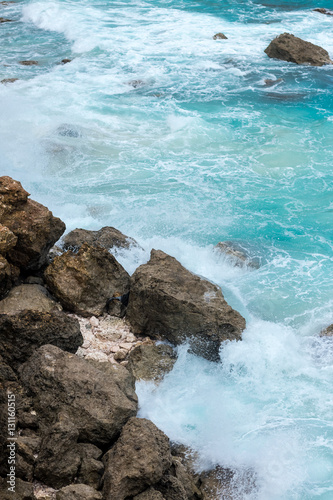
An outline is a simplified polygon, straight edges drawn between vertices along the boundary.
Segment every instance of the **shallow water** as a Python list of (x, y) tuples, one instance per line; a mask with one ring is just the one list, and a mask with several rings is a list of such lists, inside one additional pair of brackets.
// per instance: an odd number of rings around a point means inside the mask
[[(264, 500), (333, 499), (332, 341), (317, 337), (321, 329), (332, 322), (332, 218), (333, 68), (299, 66), (267, 58), (264, 50), (274, 36), (287, 31), (326, 48), (333, 58), (333, 17), (311, 12), (316, 6), (332, 8), (331, 1), (235, 1), (96, 1), (57, 1), (22, 1), (1, 8), (1, 16), (16, 20), (1, 25), (1, 78), (20, 78), (16, 83), (0, 86), (0, 174), (18, 178), (33, 197), (51, 208), (70, 228), (81, 227), (96, 229), (109, 224), (136, 238), (147, 251), (126, 253), (119, 258), (129, 271), (149, 258), (149, 248), (160, 248), (177, 257), (185, 266), (221, 285), (227, 300), (247, 318), (248, 326), (242, 343), (230, 343), (221, 350), (222, 365), (214, 366), (181, 350), (177, 366), (158, 389), (142, 383), (138, 387), (142, 416), (147, 415), (172, 438), (200, 450), (201, 468), (219, 464), (239, 470), (253, 470), (258, 488), (252, 497)], [(235, 268), (213, 250), (215, 243), (226, 240), (238, 241), (263, 263), (258, 270)], [(234, 493), (245, 499), (241, 473)], [(39, 60), (39, 66), (22, 66), (20, 60)], [(224, 32), (229, 39), (213, 41), (214, 33)], [(269, 88), (264, 79), (284, 79)], [(73, 60), (67, 65), (56, 64), (66, 57)]]

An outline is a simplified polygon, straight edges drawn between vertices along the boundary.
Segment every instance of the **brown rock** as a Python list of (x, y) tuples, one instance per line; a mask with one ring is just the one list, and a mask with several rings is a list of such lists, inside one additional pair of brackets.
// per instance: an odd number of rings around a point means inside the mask
[(215, 249), (225, 255), (232, 264), (236, 267), (249, 267), (254, 269), (258, 269), (260, 267), (259, 260), (251, 257), (245, 248), (244, 248), (238, 243), (230, 241), (225, 241), (223, 242), (219, 242), (215, 247)]
[(84, 484), (75, 484), (64, 487), (56, 493), (56, 500), (102, 500), (102, 494), (91, 487)]
[(37, 350), (19, 370), (22, 382), (32, 395), (35, 407), (43, 421), (43, 425), (52, 425), (60, 412), (66, 414), (78, 430), (80, 442), (86, 442), (101, 446), (109, 445), (116, 439), (124, 425), (130, 417), (136, 414), (137, 408), (137, 403), (129, 399), (113, 379), (87, 361), (51, 345), (46, 345)]
[(7, 85), (5, 84), (12, 83), (13, 83), (19, 79), (17, 78), (7, 78), (2, 80), (1, 79), (1, 83)]
[(219, 39), (228, 39), (227, 36), (226, 36), (222, 33), (218, 33), (214, 35), (213, 38), (214, 40)]
[(128, 274), (112, 255), (105, 249), (101, 247), (94, 247), (84, 244), (77, 253), (69, 251), (54, 259), (53, 263), (45, 270), (45, 280), (50, 290), (66, 309), (75, 312), (84, 316), (100, 316), (106, 308), (106, 303), (111, 297), (126, 294), (129, 290), (129, 283), (130, 279)]
[(76, 229), (67, 234), (63, 239), (63, 248), (66, 250), (70, 250), (77, 251), (85, 242), (91, 246), (100, 246), (108, 250), (115, 248), (128, 248), (131, 246), (138, 246), (137, 242), (132, 238), (125, 235), (118, 230), (112, 227), (104, 227), (97, 231), (91, 231), (83, 229)]
[(69, 63), (73, 60), (66, 58), (62, 60), (61, 63), (64, 64), (65, 64)]
[(142, 493), (133, 497), (133, 500), (165, 500), (162, 494), (163, 493), (161, 493), (153, 488), (149, 488)]
[(11, 290), (6, 298), (0, 301), (0, 314), (16, 314), (25, 310), (32, 310), (42, 312), (53, 312), (62, 310), (62, 307), (52, 298), (47, 290), (43, 286), (35, 284), (22, 284), (11, 289)]
[(8, 291), (12, 288), (17, 279), (19, 275), (19, 269), (15, 266), (11, 265), (1, 254), (0, 257), (0, 299), (6, 295)]
[(299, 64), (306, 64), (314, 66), (322, 66), (328, 64), (332, 64), (333, 62), (330, 58), (328, 52), (324, 49), (318, 46), (294, 36), (294, 35), (285, 32), (274, 39), (265, 50), (265, 52), (269, 57)]
[(83, 338), (80, 329), (79, 323), (77, 319), (69, 317), (63, 313), (59, 312), (51, 312), (25, 311), (12, 315), (0, 314), (0, 354), (6, 362), (15, 369), (29, 358), (37, 348), (45, 344), (52, 344), (67, 351), (74, 353), (83, 342)]
[(29, 66), (34, 65), (38, 65), (38, 61), (32, 60), (24, 60), (19, 62), (22, 65)]
[(264, 82), (267, 87), (270, 87), (282, 82), (284, 80), (281, 78), (277, 78), (279, 79), (265, 79)]
[(16, 478), (15, 483), (15, 493), (8, 490), (7, 479), (0, 478), (0, 496), (1, 500), (37, 500), (33, 492), (33, 485), (18, 478)]
[(331, 16), (333, 16), (333, 12), (328, 10), (324, 8), (317, 8), (312, 10), (315, 12), (316, 12)]
[(161, 480), (163, 476), (171, 466), (172, 460), (170, 449), (169, 440), (165, 434), (161, 431), (150, 421), (145, 419), (131, 418), (124, 427), (120, 437), (113, 447), (105, 456), (106, 467), (105, 469), (103, 493), (105, 500), (124, 500), (130, 497), (137, 495), (156, 483)]
[(177, 260), (161, 251), (152, 250), (150, 261), (137, 269), (131, 279), (131, 286), (130, 299), (127, 311), (127, 317), (134, 332), (157, 338), (165, 339), (176, 345), (181, 344), (188, 338), (193, 352), (214, 361), (219, 361), (219, 350), (221, 343), (226, 340), (240, 340), (242, 331), (245, 327), (245, 320), (240, 314), (232, 309), (225, 301), (220, 288), (216, 285), (186, 270)]
[(5, 18), (1, 17), (0, 18), (0, 23), (12, 22), (12, 20), (10, 19)]
[(130, 353), (128, 359), (129, 361), (128, 368), (137, 380), (152, 380), (159, 381), (163, 378), (165, 374), (171, 371), (177, 358), (177, 356), (174, 350), (171, 346), (163, 344), (157, 345), (153, 343), (151, 344), (144, 344), (136, 346)]
[(17, 476), (24, 480), (28, 481), (32, 481), (33, 479), (35, 463), (36, 463), (36, 457), (39, 451), (40, 445), (41, 440), (36, 433), (32, 433), (34, 434), (28, 436), (20, 435), (17, 437), (16, 444), (16, 470)]
[(23, 189), (21, 183), (12, 179), (11, 177), (7, 176), (2, 176), (0, 179), (0, 219), (5, 215), (17, 209), (21, 206), (26, 203), (29, 195), (29, 193)]
[(324, 336), (328, 337), (329, 336), (333, 336), (333, 324), (329, 326), (320, 332), (320, 336)]
[(256, 496), (256, 479), (254, 471), (247, 470), (236, 471), (218, 466), (213, 469), (205, 472), (200, 475), (201, 489), (203, 496), (203, 500), (215, 500), (218, 498), (222, 498), (226, 500), (235, 500), (235, 497), (246, 498), (249, 496)]
[(15, 246), (17, 242), (17, 238), (12, 231), (10, 231), (7, 227), (0, 224), (0, 254), (4, 255)]

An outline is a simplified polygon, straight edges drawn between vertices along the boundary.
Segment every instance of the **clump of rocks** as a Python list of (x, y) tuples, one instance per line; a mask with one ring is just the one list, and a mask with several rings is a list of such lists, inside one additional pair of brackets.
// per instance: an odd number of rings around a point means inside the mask
[(159, 250), (152, 250), (149, 262), (139, 267), (131, 278), (109, 250), (138, 244), (114, 228), (103, 228), (98, 231), (76, 230), (65, 237), (62, 247), (50, 259), (50, 250), (65, 231), (65, 224), (44, 206), (30, 199), (20, 183), (8, 177), (0, 178), (0, 498), (12, 498), (7, 482), (8, 467), (7, 396), (15, 397), (15, 484), (17, 499), (75, 500), (197, 500), (210, 498), (201, 487), (203, 481), (187, 463), (183, 455), (174, 453), (167, 436), (150, 421), (137, 417), (138, 401), (135, 391), (135, 380), (151, 380), (157, 385), (178, 359), (174, 347), (188, 340), (193, 353), (218, 362), (220, 346), (227, 340), (240, 340), (245, 326), (245, 319), (227, 304), (219, 287), (187, 270), (175, 259)]

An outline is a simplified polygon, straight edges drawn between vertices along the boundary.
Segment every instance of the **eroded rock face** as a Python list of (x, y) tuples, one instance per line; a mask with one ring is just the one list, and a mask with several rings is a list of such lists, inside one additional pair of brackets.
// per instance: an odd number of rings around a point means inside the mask
[(0, 223), (13, 233), (17, 239), (15, 246), (9, 252), (7, 258), (10, 263), (26, 270), (36, 270), (43, 266), (46, 262), (48, 251), (61, 236), (65, 230), (65, 225), (60, 219), (53, 216), (52, 212), (42, 205), (34, 201), (28, 199), (29, 194), (24, 190), (19, 182), (15, 181), (8, 176), (0, 177)]
[(165, 374), (171, 371), (177, 358), (177, 356), (174, 350), (171, 346), (162, 344), (158, 345), (152, 343), (150, 344), (143, 344), (136, 347), (131, 351), (128, 357), (128, 364), (127, 366), (137, 380), (150, 380), (159, 381), (163, 378)]
[(13, 232), (8, 229), (7, 227), (0, 224), (0, 254), (4, 255), (16, 245), (17, 241), (17, 236), (15, 236)]
[(20, 272), (18, 268), (9, 263), (6, 258), (0, 255), (0, 299), (4, 297), (7, 293), (14, 285), (18, 277)]
[(165, 500), (162, 494), (163, 493), (161, 493), (153, 488), (149, 488), (142, 493), (134, 497), (133, 500)]
[(114, 446), (105, 456), (105, 469), (103, 493), (105, 500), (124, 500), (130, 497), (137, 495), (161, 480), (164, 475), (172, 465), (172, 459), (170, 449), (169, 440), (165, 434), (161, 431), (150, 421), (146, 419), (131, 418), (123, 428), (121, 435)]
[(242, 331), (245, 327), (245, 320), (241, 315), (230, 307), (224, 299), (220, 288), (214, 284), (193, 274), (186, 269), (174, 258), (161, 251), (152, 250), (150, 261), (137, 269), (131, 279), (131, 286), (130, 299), (127, 311), (127, 317), (134, 332), (140, 334), (148, 335), (155, 338), (165, 339), (176, 345), (181, 344), (189, 337), (192, 351), (212, 361), (219, 361), (219, 350), (221, 343), (226, 340), (240, 340)]
[(329, 326), (320, 332), (320, 336), (326, 337), (333, 336), (333, 324)]
[(269, 57), (299, 64), (306, 64), (314, 66), (322, 66), (328, 64), (332, 64), (333, 62), (330, 58), (328, 52), (321, 47), (303, 40), (288, 33), (284, 33), (274, 39), (265, 50), (265, 52)]
[(43, 425), (53, 425), (60, 413), (66, 414), (78, 431), (78, 440), (100, 446), (110, 445), (118, 436), (122, 428), (129, 418), (135, 415), (137, 410), (137, 402), (129, 398), (112, 377), (108, 376), (90, 363), (76, 356), (51, 345), (45, 345), (36, 351), (19, 370), (22, 382), (32, 395), (35, 407), (43, 421)]
[(131, 246), (138, 246), (137, 242), (132, 238), (125, 235), (118, 230), (112, 227), (104, 227), (97, 231), (93, 231), (82, 229), (76, 229), (67, 234), (63, 239), (63, 248), (66, 250), (70, 250), (77, 251), (85, 242), (91, 246), (95, 246), (97, 245), (109, 250), (115, 247), (118, 248), (128, 248)]
[(216, 251), (224, 254), (230, 263), (236, 267), (247, 267), (255, 269), (259, 269), (260, 265), (259, 259), (252, 258), (246, 250), (238, 243), (230, 241), (224, 241), (218, 243), (215, 247)]
[(92, 247), (87, 244), (83, 244), (78, 253), (69, 251), (54, 259), (53, 263), (49, 265), (44, 274), (47, 286), (64, 307), (69, 310), (84, 316), (100, 316), (106, 308), (107, 301), (114, 296), (119, 296), (128, 293), (130, 279), (128, 274), (112, 255), (105, 249), (101, 247)]
[(0, 301), (0, 314), (16, 314), (25, 310), (32, 310), (42, 312), (53, 312), (62, 310), (62, 307), (54, 300), (43, 286), (36, 284), (22, 284), (11, 289), (6, 298)]
[(52, 344), (72, 353), (75, 353), (79, 346), (83, 344), (83, 339), (78, 321), (60, 312), (50, 312), (25, 311), (12, 315), (0, 314), (0, 354), (6, 362), (16, 369), (30, 357), (36, 349), (45, 344)]

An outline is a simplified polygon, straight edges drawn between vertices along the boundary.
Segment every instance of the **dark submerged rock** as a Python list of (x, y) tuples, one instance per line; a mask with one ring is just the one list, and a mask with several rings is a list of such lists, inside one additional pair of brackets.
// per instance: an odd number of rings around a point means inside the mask
[(38, 61), (34, 60), (24, 60), (19, 62), (21, 65), (28, 66), (37, 65), (39, 64)]
[(7, 78), (0, 81), (2, 82), (0, 83), (4, 84), (13, 83), (19, 79), (17, 78)]
[(105, 249), (101, 247), (94, 247), (87, 244), (83, 244), (78, 252), (69, 251), (55, 258), (53, 262), (49, 265), (44, 274), (46, 283), (52, 293), (61, 303), (64, 307), (69, 310), (85, 316), (91, 315), (100, 316), (106, 308), (107, 301), (113, 296), (117, 297), (128, 293), (130, 280), (129, 275), (111, 254)]
[(283, 82), (283, 79), (281, 78), (277, 78), (279, 79), (265, 79), (264, 82), (267, 87), (270, 87), (279, 83)]
[(259, 259), (251, 257), (248, 251), (240, 244), (235, 242), (229, 241), (223, 241), (225, 242), (220, 242), (215, 246), (215, 250), (225, 255), (228, 260), (236, 267), (249, 267), (255, 269), (259, 269), (260, 265)]
[(316, 8), (312, 10), (315, 12), (316, 12), (327, 15), (332, 16), (333, 16), (333, 12), (328, 10), (324, 8)]
[(241, 333), (245, 327), (245, 319), (227, 304), (218, 286), (192, 273), (186, 269), (174, 258), (161, 251), (152, 250), (150, 261), (137, 269), (131, 278), (131, 286), (130, 299), (127, 311), (127, 317), (135, 333), (167, 340), (173, 344), (178, 345), (189, 339), (191, 348), (195, 353), (213, 361), (219, 361), (219, 348), (224, 340), (241, 340)]
[(13, 20), (1, 17), (0, 18), (0, 23), (12, 22)]
[(314, 66), (321, 66), (333, 63), (329, 56), (328, 52), (320, 46), (315, 45), (310, 42), (305, 41), (287, 32), (276, 37), (265, 50), (265, 52), (269, 57), (299, 64), (306, 64)]

